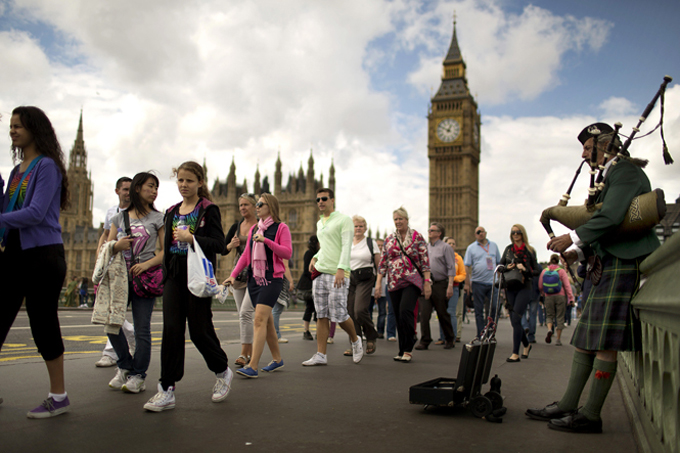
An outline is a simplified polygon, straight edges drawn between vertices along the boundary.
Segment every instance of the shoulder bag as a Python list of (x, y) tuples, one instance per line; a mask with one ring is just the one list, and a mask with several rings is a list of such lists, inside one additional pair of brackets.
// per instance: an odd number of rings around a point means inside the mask
[[(130, 288), (137, 296), (145, 298), (155, 298), (163, 295), (163, 276), (162, 265), (160, 264), (150, 268), (144, 272), (129, 279), (130, 283)], [(126, 233), (130, 237), (132, 237), (128, 210), (123, 211), (124, 225)], [(134, 255), (134, 246), (131, 246), (131, 261), (132, 265), (136, 264), (139, 258)], [(133, 293), (129, 291), (130, 296)]]

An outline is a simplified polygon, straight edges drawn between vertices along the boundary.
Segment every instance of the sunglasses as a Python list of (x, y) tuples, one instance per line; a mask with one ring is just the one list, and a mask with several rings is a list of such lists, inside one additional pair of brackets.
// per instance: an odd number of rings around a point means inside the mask
[(239, 198), (255, 198), (255, 195), (251, 193), (242, 193)]
[(516, 235), (522, 235), (522, 232), (518, 230), (513, 230), (512, 229), (511, 234)]
[(440, 232), (440, 230), (436, 229), (432, 229), (432, 228), (427, 231), (429, 232)]
[(478, 230), (474, 233), (477, 234), (481, 234), (486, 232), (482, 230)]
[(267, 205), (267, 203), (261, 202), (257, 202), (255, 206), (257, 208), (261, 208), (263, 206)]
[(325, 196), (321, 197), (316, 198), (316, 202), (318, 203), (322, 201), (324, 202), (328, 201), (329, 197)]

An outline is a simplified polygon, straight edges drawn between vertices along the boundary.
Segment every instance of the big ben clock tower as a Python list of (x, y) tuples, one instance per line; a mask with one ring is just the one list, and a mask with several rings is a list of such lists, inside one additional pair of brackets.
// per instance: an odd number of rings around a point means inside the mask
[(429, 185), (429, 221), (444, 224), (447, 236), (456, 238), (458, 248), (463, 249), (474, 240), (474, 229), (478, 224), (478, 211), (480, 144), (480, 118), (476, 103), (467, 86), (466, 67), (461, 55), (456, 36), (456, 23), (454, 18), (453, 36), (448, 52), (444, 60), (440, 87), (432, 99), (428, 114), (428, 156), (430, 164)]

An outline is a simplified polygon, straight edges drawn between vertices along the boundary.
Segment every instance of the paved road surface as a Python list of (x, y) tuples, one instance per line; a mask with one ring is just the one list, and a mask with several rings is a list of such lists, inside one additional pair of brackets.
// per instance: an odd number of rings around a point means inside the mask
[[(24, 414), (42, 401), (48, 392), (45, 365), (37, 356), (23, 311), (19, 316), (0, 355), (0, 395), (5, 401), (0, 407), (0, 452), (120, 452), (124, 451), (221, 452), (229, 451), (336, 452), (359, 451), (382, 452), (432, 451), (441, 452), (633, 452), (636, 448), (617, 381), (603, 410), (604, 435), (575, 435), (548, 430), (545, 423), (528, 420), (523, 414), (527, 407), (541, 406), (560, 397), (568, 377), (573, 349), (536, 343), (528, 359), (516, 364), (504, 362), (511, 349), (511, 329), (508, 320), (501, 320), (499, 343), (492, 371), (503, 379), (502, 392), (508, 412), (502, 424), (493, 424), (473, 417), (465, 408), (425, 409), (408, 403), (409, 386), (438, 377), (455, 377), (462, 347), (447, 351), (439, 347), (426, 351), (416, 351), (411, 364), (393, 362), (398, 346), (380, 339), (377, 352), (356, 365), (341, 354), (346, 348), (346, 334), (338, 330), (335, 344), (329, 346), (329, 366), (307, 368), (300, 365), (315, 352), (315, 343), (302, 340), (300, 313), (283, 313), (282, 324), (291, 342), (281, 346), (286, 368), (273, 374), (261, 373), (258, 380), (235, 377), (231, 394), (224, 403), (214, 404), (210, 398), (214, 378), (191, 343), (187, 344), (185, 378), (176, 386), (177, 409), (160, 413), (145, 412), (141, 406), (155, 393), (155, 384), (160, 372), (159, 353), (160, 312), (153, 317), (154, 345), (146, 392), (135, 396), (107, 388), (115, 369), (94, 367), (104, 340), (101, 328), (88, 326), (89, 313), (62, 311), (61, 316), (68, 353), (65, 366), (68, 392), (73, 406), (70, 413), (47, 420), (28, 420)], [(215, 319), (224, 348), (233, 363), (240, 350), (235, 312), (216, 312)], [(271, 360), (267, 350), (260, 366)], [(468, 326), (463, 338), (473, 330)], [(565, 330), (566, 339), (572, 330)]]

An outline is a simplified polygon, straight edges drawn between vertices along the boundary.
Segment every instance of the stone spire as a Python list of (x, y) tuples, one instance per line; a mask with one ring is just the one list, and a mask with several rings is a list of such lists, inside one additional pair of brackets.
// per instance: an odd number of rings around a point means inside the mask
[(335, 192), (335, 172), (334, 161), (332, 158), (332, 160), (329, 172), (329, 188)]
[(282, 175), (281, 169), (282, 165), (280, 157), (280, 152), (279, 150), (276, 163), (275, 180), (275, 184), (274, 195), (278, 197), (281, 193)]
[(444, 63), (451, 62), (458, 62), (462, 61), (462, 57), (460, 49), (457, 41), (456, 28), (456, 16), (454, 11), (453, 29), (453, 33), (451, 42), (449, 48), (448, 52), (444, 60)]
[(87, 170), (86, 171), (87, 163), (87, 153), (84, 142), (83, 123), (83, 114), (81, 109), (79, 124), (76, 138), (70, 153), (69, 169), (76, 171), (76, 173), (82, 172), (82, 174), (86, 176)]
[(314, 162), (312, 150), (310, 147), (310, 156), (308, 160), (308, 166), (306, 180), (306, 192), (307, 196), (315, 195), (316, 188), (314, 185), (315, 180), (314, 179)]
[(227, 194), (232, 197), (237, 197), (234, 195), (236, 188), (236, 177), (235, 172), (236, 168), (234, 160), (234, 157), (232, 157), (232, 161), (227, 179)]
[(260, 178), (261, 176), (259, 170), (259, 162), (256, 167), (255, 179), (254, 186), (254, 192), (253, 192), (256, 196), (260, 194), (261, 192), (261, 187)]

